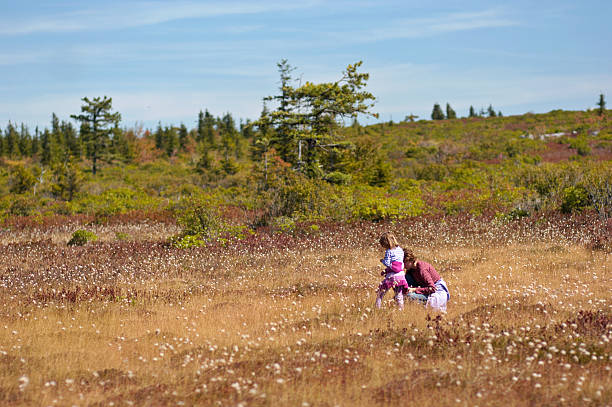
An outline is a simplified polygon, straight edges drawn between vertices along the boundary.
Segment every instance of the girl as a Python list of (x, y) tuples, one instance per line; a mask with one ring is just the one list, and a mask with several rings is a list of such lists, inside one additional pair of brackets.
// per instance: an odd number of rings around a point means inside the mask
[(418, 260), (411, 250), (407, 250), (405, 256), (406, 262), (406, 278), (412, 281), (410, 285), (415, 287), (409, 287), (407, 297), (412, 300), (423, 302), (426, 306), (438, 311), (446, 312), (446, 305), (450, 297), (448, 289), (445, 282), (431, 264)]
[(384, 258), (380, 260), (387, 268), (380, 274), (385, 276), (378, 289), (375, 307), (381, 308), (382, 299), (386, 293), (390, 288), (394, 289), (396, 302), (400, 310), (404, 307), (403, 293), (409, 288), (405, 278), (404, 267), (404, 253), (401, 247), (399, 247), (397, 240), (393, 234), (389, 233), (384, 233), (380, 238), (379, 242), (385, 250)]

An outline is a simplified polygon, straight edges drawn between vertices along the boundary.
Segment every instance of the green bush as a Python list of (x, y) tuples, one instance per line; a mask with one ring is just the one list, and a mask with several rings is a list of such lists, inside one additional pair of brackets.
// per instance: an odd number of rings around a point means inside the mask
[(589, 205), (589, 198), (587, 190), (582, 186), (571, 186), (564, 189), (562, 195), (562, 201), (561, 208), (562, 212), (566, 213), (570, 213), (576, 211), (580, 211)]
[(194, 199), (187, 199), (183, 207), (176, 212), (178, 224), (182, 227), (183, 235), (201, 236), (205, 238), (211, 238), (218, 234), (222, 224), (221, 220), (219, 216), (217, 207), (212, 206), (207, 202), (196, 198)]
[(577, 153), (581, 156), (586, 156), (590, 154), (591, 153), (591, 149), (585, 137), (578, 137), (574, 138), (570, 138), (568, 139), (570, 147), (576, 149)]
[(82, 196), (80, 199), (72, 201), (70, 205), (74, 212), (79, 213), (93, 213), (99, 218), (104, 218), (112, 215), (125, 213), (135, 210), (140, 210), (157, 209), (163, 205), (161, 199), (149, 196), (143, 191), (122, 187), (124, 188), (117, 188), (109, 189), (98, 195), (90, 194)]
[(346, 185), (350, 184), (351, 180), (351, 175), (343, 173), (338, 171), (334, 171), (326, 175), (325, 180), (333, 184), (340, 185)]
[(26, 194), (24, 195), (20, 195), (12, 196), (9, 211), (10, 214), (16, 216), (28, 216), (34, 213), (38, 206), (36, 198), (32, 195)]
[(41, 173), (40, 169), (36, 167), (29, 169), (22, 165), (17, 165), (11, 170), (10, 185), (10, 190), (12, 193), (21, 194), (31, 191), (38, 182), (38, 178)]
[(67, 244), (70, 246), (80, 246), (85, 245), (88, 241), (94, 241), (98, 240), (98, 236), (92, 232), (85, 230), (80, 229), (74, 232), (71, 238)]
[(384, 189), (371, 187), (369, 188), (361, 188), (355, 191), (352, 213), (354, 218), (359, 219), (377, 221), (385, 219), (404, 219), (410, 217), (417, 216), (423, 213), (425, 205), (421, 197), (420, 189), (416, 186), (404, 187), (401, 192), (396, 195), (391, 196)]
[(180, 234), (171, 238), (170, 243), (174, 246), (180, 248), (203, 246), (208, 242), (216, 238), (221, 234), (224, 224), (218, 213), (218, 206), (212, 204), (209, 198), (204, 196), (182, 198), (172, 209), (175, 217), (182, 230)]

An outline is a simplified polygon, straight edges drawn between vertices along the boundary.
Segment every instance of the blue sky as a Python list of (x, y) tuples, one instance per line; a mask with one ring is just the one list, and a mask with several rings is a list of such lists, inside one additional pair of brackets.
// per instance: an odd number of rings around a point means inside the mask
[(198, 112), (205, 109), (218, 116), (231, 112), (236, 119), (257, 118), (262, 108), (262, 97), (275, 94), (279, 83), (276, 63), (285, 57), (296, 68), (295, 74), (305, 80), (319, 82), (337, 80), (348, 64), (363, 60), (361, 71), (371, 73), (367, 89), (378, 98), (374, 109), (382, 120), (399, 120), (412, 113), (428, 119), (434, 103), (450, 103), (460, 117), (466, 115), (471, 104), (478, 110), (491, 104), (506, 115), (545, 112), (555, 109), (582, 110), (595, 107), (600, 92), (609, 100), (612, 87), (612, 1), (439, 1), (432, 5), (410, 0), (316, 1), (142, 1), (0, 0), (0, 125), (3, 129), (9, 121), (48, 128), (53, 111), (62, 121), (79, 112), (82, 97), (112, 96), (114, 109), (122, 114), (122, 127), (132, 127), (139, 123), (151, 129), (158, 123), (195, 126)]

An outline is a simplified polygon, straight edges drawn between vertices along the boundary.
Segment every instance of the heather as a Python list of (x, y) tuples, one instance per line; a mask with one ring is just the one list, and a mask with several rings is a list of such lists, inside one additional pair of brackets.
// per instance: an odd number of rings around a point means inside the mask
[[(441, 405), (608, 405), (610, 401), (610, 339), (612, 325), (609, 290), (612, 225), (595, 214), (556, 215), (502, 219), (491, 216), (448, 216), (414, 217), (401, 221), (301, 224), (287, 231), (263, 227), (248, 236), (208, 242), (204, 247), (178, 248), (167, 242), (177, 231), (177, 224), (118, 219), (100, 225), (83, 219), (62, 219), (50, 225), (24, 225), (0, 236), (2, 265), (1, 386), (4, 405), (381, 405), (438, 400)], [(448, 314), (433, 313), (414, 303), (399, 313), (390, 299), (377, 311), (373, 306), (380, 270), (377, 238), (384, 230), (394, 230), (402, 242), (438, 268), (452, 291)], [(88, 228), (100, 238), (80, 246), (65, 245), (76, 226)]]

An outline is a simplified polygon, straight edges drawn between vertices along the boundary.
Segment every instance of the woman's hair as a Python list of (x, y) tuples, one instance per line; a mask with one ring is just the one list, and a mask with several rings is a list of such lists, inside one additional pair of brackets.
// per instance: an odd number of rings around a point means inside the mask
[(387, 249), (390, 249), (399, 246), (398, 242), (394, 235), (392, 233), (386, 232), (380, 237), (379, 241), (381, 245), (382, 246)]
[(404, 249), (404, 263), (414, 262), (416, 261), (416, 257), (412, 250), (413, 249)]

